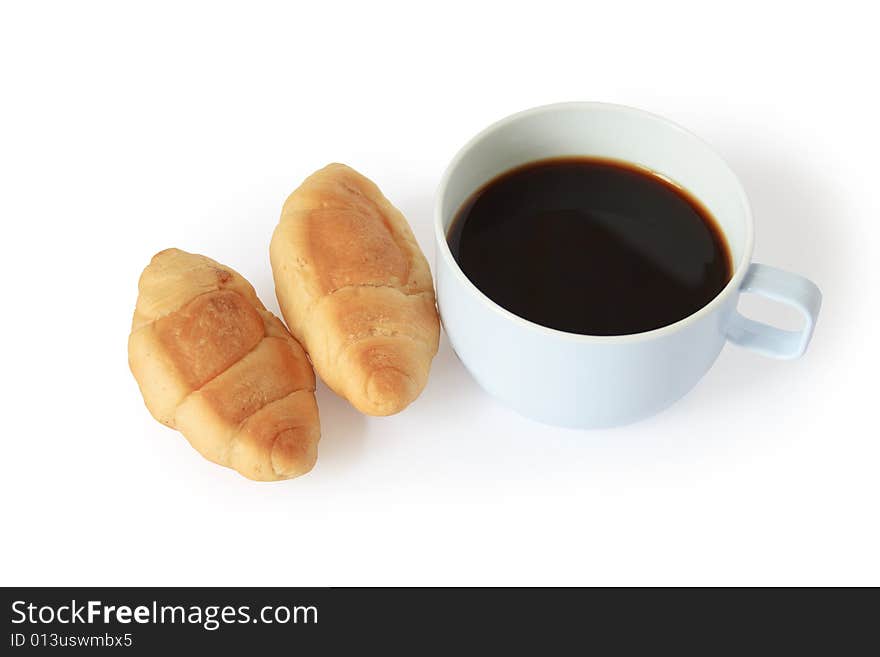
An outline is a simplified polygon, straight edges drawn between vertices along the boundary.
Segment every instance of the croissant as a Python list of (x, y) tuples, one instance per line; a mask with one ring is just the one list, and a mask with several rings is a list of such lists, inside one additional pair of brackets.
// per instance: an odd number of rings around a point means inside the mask
[(331, 164), (308, 177), (287, 199), (271, 241), (270, 258), (279, 306), (292, 334), (303, 344), (319, 376), (338, 394), (348, 399), (358, 410), (371, 415), (389, 415), (401, 411), (418, 396), (426, 384), (431, 362), (437, 351), (440, 330), (430, 269), (404, 217), (369, 179), (343, 164)]
[(265, 309), (251, 285), (236, 272), (206, 257), (170, 248), (155, 255), (140, 277), (137, 303), (128, 344), (129, 364), (151, 414), (159, 421), (180, 431), (204, 457), (254, 480), (274, 480), (294, 477), (309, 472), (315, 463), (320, 432), (313, 370), (300, 344), (291, 337), (279, 319)]

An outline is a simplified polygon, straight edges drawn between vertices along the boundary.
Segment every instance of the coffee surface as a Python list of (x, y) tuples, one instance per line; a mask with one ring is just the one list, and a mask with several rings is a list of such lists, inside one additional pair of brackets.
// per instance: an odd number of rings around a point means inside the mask
[(732, 261), (726, 241), (709, 212), (684, 189), (646, 169), (617, 161), (587, 158), (562, 158), (533, 162), (500, 175), (482, 187), (463, 204), (451, 224), (447, 237), (452, 254), (467, 277), (495, 303), (523, 318), (553, 329), (588, 335), (619, 335), (637, 333), (659, 328), (689, 316), (712, 300), (732, 278)]

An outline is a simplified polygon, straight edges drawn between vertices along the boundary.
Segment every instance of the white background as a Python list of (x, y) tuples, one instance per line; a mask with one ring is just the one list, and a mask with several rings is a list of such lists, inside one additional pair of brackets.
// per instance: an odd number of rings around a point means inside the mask
[[(0, 460), (0, 583), (25, 585), (698, 584), (880, 584), (878, 392), (878, 146), (878, 40), (864, 2), (800, 3), (554, 2), (523, 3), (242, 3), (4, 3), (0, 15), (0, 214), (3, 224), (3, 451)], [(777, 362), (728, 346), (698, 388), (670, 410), (634, 426), (592, 433), (533, 424), (494, 402), (470, 379), (443, 338), (423, 397), (398, 417), (365, 418), (322, 386), (318, 393), (323, 435), (317, 467), (304, 479), (258, 485), (202, 459), (180, 435), (152, 421), (127, 368), (126, 344), (139, 274), (153, 253), (171, 245), (211, 256), (246, 275), (269, 308), (277, 310), (266, 249), (283, 200), (307, 174), (331, 161), (347, 162), (372, 178), (406, 215), (432, 263), (432, 196), (446, 163), (466, 140), (490, 122), (523, 108), (563, 100), (602, 100), (638, 106), (680, 122), (712, 143), (741, 177), (753, 203), (757, 224), (756, 260), (805, 274), (820, 284), (826, 299), (811, 349), (799, 362)], [(769, 305), (750, 302), (749, 312), (784, 323), (791, 318)]]

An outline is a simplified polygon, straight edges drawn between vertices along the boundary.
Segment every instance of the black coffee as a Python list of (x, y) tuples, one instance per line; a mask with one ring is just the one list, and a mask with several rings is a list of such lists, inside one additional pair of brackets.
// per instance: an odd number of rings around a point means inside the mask
[(486, 184), (464, 203), (451, 224), (447, 237), (453, 256), (469, 279), (494, 302), (523, 318), (554, 329), (586, 335), (617, 335), (638, 333), (668, 325), (688, 316), (710, 302), (732, 278), (732, 260), (726, 241), (707, 209), (680, 187), (646, 169), (616, 161), (588, 158), (562, 158), (534, 162), (505, 173)]

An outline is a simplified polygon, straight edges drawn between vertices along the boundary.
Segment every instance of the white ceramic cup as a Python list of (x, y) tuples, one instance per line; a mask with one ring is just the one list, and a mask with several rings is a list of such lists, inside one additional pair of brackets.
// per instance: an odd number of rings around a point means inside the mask
[[(808, 279), (753, 262), (753, 221), (747, 196), (733, 171), (705, 142), (665, 118), (624, 106), (587, 102), (555, 104), (524, 111), (492, 124), (463, 147), (449, 165), (440, 183), (435, 208), (436, 278), (440, 315), (451, 345), (466, 368), (487, 392), (523, 415), (546, 423), (581, 428), (607, 427), (636, 421), (664, 409), (689, 391), (712, 365), (727, 340), (775, 358), (789, 359), (802, 355), (809, 343), (821, 303), (821, 291)], [(618, 159), (647, 167), (686, 188), (707, 207), (723, 231), (735, 262), (732, 279), (714, 299), (692, 315), (665, 327), (641, 333), (615, 336), (591, 336), (563, 332), (533, 323), (498, 306), (473, 285), (455, 262), (445, 238), (450, 224), (462, 203), (487, 182), (509, 169), (532, 161), (561, 156), (595, 156)], [(740, 292), (752, 292), (798, 308), (805, 321), (800, 331), (786, 331), (746, 318), (736, 311)], [(569, 290), (570, 303), (578, 303), (578, 289)]]

